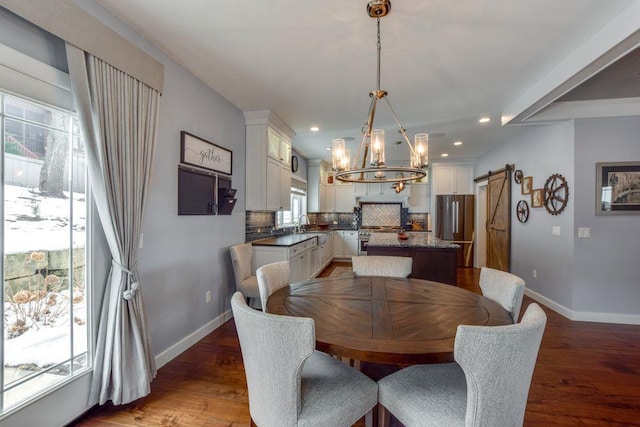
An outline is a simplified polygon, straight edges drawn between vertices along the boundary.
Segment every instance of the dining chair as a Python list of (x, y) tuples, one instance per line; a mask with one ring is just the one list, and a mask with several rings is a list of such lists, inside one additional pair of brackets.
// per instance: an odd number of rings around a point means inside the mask
[(237, 292), (232, 297), (231, 304), (240, 344), (248, 387), (249, 407), (252, 422), (261, 427), (314, 426), (350, 426), (364, 416), (368, 426), (372, 425), (372, 410), (378, 403), (378, 384), (361, 373), (324, 353), (315, 350), (315, 332), (313, 319), (309, 318), (274, 315), (254, 310), (248, 307), (241, 293)]
[(248, 300), (252, 306), (257, 305), (255, 300), (260, 298), (258, 286), (257, 277), (252, 274), (252, 265), (253, 246), (249, 243), (235, 245), (230, 247), (230, 251), (235, 277), (236, 290), (242, 293)]
[(289, 261), (283, 261), (272, 263), (259, 267), (256, 271), (257, 278), (261, 304), (263, 312), (267, 312), (267, 301), (270, 295), (271, 295), (280, 289), (290, 284), (290, 268)]
[(479, 285), (484, 296), (500, 304), (506, 310), (510, 312), (514, 323), (517, 324), (525, 289), (525, 283), (523, 279), (511, 273), (486, 267), (482, 267), (480, 274)]
[(355, 275), (379, 276), (405, 278), (411, 274), (412, 268), (412, 258), (410, 257), (371, 255), (373, 256), (352, 256), (352, 267)]
[(537, 303), (531, 303), (519, 324), (501, 326), (476, 326), (458, 325), (454, 346), (454, 363), (415, 365), (401, 370), (384, 378), (379, 381), (379, 401), (383, 408), (381, 416), (384, 425), (388, 425), (389, 412), (407, 427), (416, 426), (522, 426), (531, 379), (546, 322), (546, 315)]

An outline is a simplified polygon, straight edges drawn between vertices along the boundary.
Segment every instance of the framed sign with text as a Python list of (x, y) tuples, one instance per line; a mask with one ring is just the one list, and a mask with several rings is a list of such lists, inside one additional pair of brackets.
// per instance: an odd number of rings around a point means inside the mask
[(181, 156), (180, 161), (183, 163), (207, 169), (229, 175), (232, 175), (232, 151), (226, 149), (208, 141), (191, 134), (185, 131), (181, 131)]

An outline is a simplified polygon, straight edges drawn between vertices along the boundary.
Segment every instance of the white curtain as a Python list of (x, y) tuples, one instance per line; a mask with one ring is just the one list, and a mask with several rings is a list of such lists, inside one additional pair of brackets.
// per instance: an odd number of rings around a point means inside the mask
[(142, 291), (136, 263), (142, 221), (154, 154), (160, 93), (99, 59), (67, 43), (67, 56), (75, 105), (80, 120), (87, 153), (88, 166), (93, 193), (112, 257), (112, 265), (103, 296), (96, 347), (90, 401), (98, 400), (101, 405), (110, 400), (115, 404), (124, 404), (149, 394), (151, 382), (157, 373), (146, 321)]

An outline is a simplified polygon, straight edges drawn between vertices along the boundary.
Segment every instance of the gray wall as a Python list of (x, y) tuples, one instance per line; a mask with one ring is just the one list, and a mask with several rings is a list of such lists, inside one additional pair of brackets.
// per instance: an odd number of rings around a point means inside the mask
[(617, 215), (595, 216), (595, 162), (640, 161), (640, 117), (632, 117), (580, 120), (576, 122), (575, 167), (575, 227), (590, 227), (591, 238), (576, 238), (574, 256), (574, 310), (605, 313), (640, 314), (640, 280), (638, 265), (640, 258), (640, 215)]
[[(524, 279), (529, 289), (567, 308), (572, 308), (573, 289), (573, 271), (572, 267), (574, 223), (573, 218), (575, 198), (571, 195), (567, 207), (560, 215), (552, 216), (543, 208), (531, 208), (528, 222), (522, 224), (515, 217), (517, 201), (526, 200), (530, 203), (530, 196), (520, 195), (520, 186), (512, 182), (512, 258), (511, 271)], [(476, 169), (476, 175), (482, 175), (491, 170), (501, 169), (506, 164), (514, 164), (516, 169), (521, 169), (525, 176), (533, 176), (533, 189), (543, 188), (548, 177), (555, 173), (562, 174), (567, 180), (571, 193), (575, 185), (574, 172), (574, 126), (572, 122), (552, 125), (520, 126), (521, 132), (509, 142), (479, 159)], [(551, 236), (552, 226), (561, 226), (561, 236)], [(532, 269), (537, 269), (537, 278), (533, 278)]]
[[(595, 216), (595, 162), (640, 160), (640, 116), (628, 117), (585, 119), (553, 125), (522, 126), (520, 135), (480, 159), (476, 170), (479, 175), (508, 163), (514, 163), (517, 169), (522, 169), (525, 176), (533, 176), (533, 188), (543, 187), (546, 178), (553, 173), (560, 173), (568, 180), (570, 194), (568, 205), (564, 212), (556, 216), (549, 215), (543, 208), (532, 209), (529, 221), (523, 225), (515, 218), (515, 207), (518, 201), (529, 197), (520, 195), (518, 186), (514, 184), (512, 202), (512, 271), (525, 279), (529, 289), (574, 320), (583, 320), (637, 324), (640, 313), (640, 280), (637, 275), (638, 251), (640, 244), (640, 215)], [(577, 227), (590, 227), (591, 238), (577, 238)], [(561, 226), (561, 236), (551, 236), (551, 226)], [(532, 269), (537, 269), (538, 279), (532, 277)]]

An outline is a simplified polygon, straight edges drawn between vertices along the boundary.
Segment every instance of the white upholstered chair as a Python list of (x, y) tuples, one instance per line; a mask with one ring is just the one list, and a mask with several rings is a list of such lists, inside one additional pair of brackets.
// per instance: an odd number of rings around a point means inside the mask
[[(537, 304), (531, 303), (519, 324), (500, 326), (458, 326), (454, 347), (454, 363), (411, 366), (379, 380), (379, 402), (407, 427), (444, 426), (522, 426), (531, 379), (546, 322), (546, 314)], [(383, 416), (386, 422), (389, 416), (386, 412)]]
[(259, 299), (260, 297), (258, 286), (257, 277), (252, 274), (252, 246), (249, 242), (244, 244), (235, 245), (230, 247), (230, 252), (235, 276), (236, 290), (240, 292), (248, 299), (252, 299), (251, 304), (255, 305), (254, 299)]
[(282, 261), (264, 265), (258, 268), (256, 272), (261, 303), (263, 312), (267, 312), (267, 301), (270, 295), (271, 295), (280, 289), (290, 284), (290, 268), (289, 261)]
[(260, 427), (315, 426), (350, 426), (366, 415), (368, 425), (372, 423), (371, 410), (377, 405), (378, 389), (377, 383), (361, 373), (324, 353), (314, 350), (315, 344), (314, 320), (309, 318), (282, 316), (265, 313), (249, 308), (240, 292), (232, 296), (231, 303), (241, 348), (248, 389), (250, 414), (253, 422)]
[(355, 275), (362, 275), (405, 278), (411, 274), (412, 266), (412, 257), (386, 256), (380, 256), (374, 255), (372, 256), (352, 256), (352, 267)]
[(525, 282), (520, 277), (510, 273), (490, 268), (483, 267), (480, 274), (479, 285), (484, 296), (497, 302), (504, 308), (511, 313), (514, 322), (517, 324), (525, 289)]

